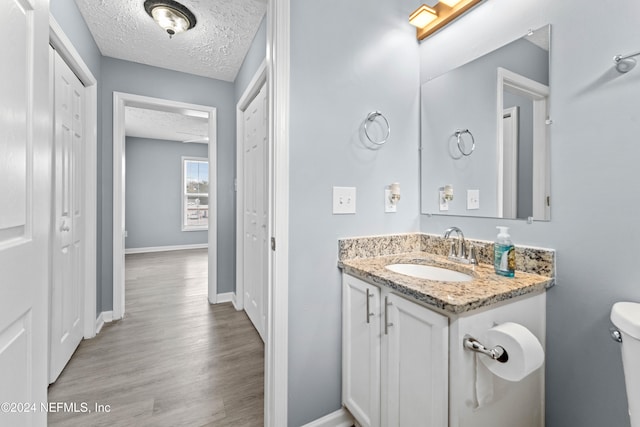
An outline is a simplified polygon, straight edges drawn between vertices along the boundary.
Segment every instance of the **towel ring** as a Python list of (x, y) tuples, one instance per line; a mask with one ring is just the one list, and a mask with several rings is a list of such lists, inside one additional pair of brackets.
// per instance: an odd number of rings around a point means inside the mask
[[(475, 140), (473, 134), (467, 129), (462, 130), (458, 129), (460, 130), (456, 130), (455, 134), (454, 134), (457, 139), (457, 146), (461, 154), (465, 156), (469, 156), (474, 152), (475, 148)], [(464, 135), (465, 134), (469, 134), (471, 138), (472, 142), (472, 144), (471, 149), (467, 152), (464, 151), (461, 145), (461, 141), (463, 141), (462, 135)]]
[[(390, 127), (389, 122), (385, 116), (379, 111), (373, 111), (368, 114), (364, 122), (364, 128), (365, 134), (368, 140), (372, 143), (376, 145), (384, 145), (387, 141), (390, 135)], [(386, 128), (386, 135), (382, 140), (378, 141), (374, 140), (369, 133), (367, 126), (369, 122), (373, 122), (377, 117), (381, 117), (384, 120)]]

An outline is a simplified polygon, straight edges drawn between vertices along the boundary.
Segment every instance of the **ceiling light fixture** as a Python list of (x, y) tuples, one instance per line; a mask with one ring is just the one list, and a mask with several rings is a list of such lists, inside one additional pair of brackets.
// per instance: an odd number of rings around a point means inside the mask
[(483, 0), (441, 0), (432, 8), (423, 4), (410, 15), (409, 22), (413, 25), (417, 27), (417, 36), (418, 40), (422, 40), (448, 24), (468, 10)]
[(197, 21), (195, 15), (187, 8), (183, 5), (173, 0), (145, 0), (144, 7), (147, 13), (153, 18), (156, 23), (168, 33), (170, 38), (174, 35), (188, 30), (194, 27)]

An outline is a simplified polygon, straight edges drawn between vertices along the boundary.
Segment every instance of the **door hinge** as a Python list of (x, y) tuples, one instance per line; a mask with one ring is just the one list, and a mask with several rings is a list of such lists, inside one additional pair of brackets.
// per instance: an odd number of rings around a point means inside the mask
[(271, 250), (274, 251), (276, 250), (276, 242), (275, 237), (271, 237)]
[(238, 182), (237, 178), (234, 178), (234, 191), (237, 192), (238, 190)]
[(546, 203), (549, 208), (550, 206), (550, 196), (547, 196), (546, 199)]

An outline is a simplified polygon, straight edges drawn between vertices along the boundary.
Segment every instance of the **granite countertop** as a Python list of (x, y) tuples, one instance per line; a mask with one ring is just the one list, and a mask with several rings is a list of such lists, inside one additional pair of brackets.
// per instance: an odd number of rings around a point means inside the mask
[[(499, 276), (494, 271), (493, 265), (484, 263), (474, 266), (450, 261), (444, 256), (418, 250), (414, 251), (380, 256), (365, 257), (339, 260), (338, 266), (346, 273), (370, 283), (389, 288), (409, 298), (437, 308), (448, 314), (459, 314), (520, 296), (544, 291), (554, 283), (553, 277), (520, 271), (516, 271), (514, 278)], [(393, 272), (384, 267), (393, 264), (418, 264), (436, 266), (462, 272), (473, 276), (473, 280), (466, 282), (446, 282), (421, 279)]]

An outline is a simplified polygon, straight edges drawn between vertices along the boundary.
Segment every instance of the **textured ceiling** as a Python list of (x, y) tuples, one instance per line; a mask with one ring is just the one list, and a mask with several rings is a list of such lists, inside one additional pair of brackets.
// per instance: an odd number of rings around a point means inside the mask
[(266, 0), (180, 0), (180, 2), (191, 10), (197, 18), (197, 24), (193, 29), (170, 38), (152, 19), (144, 10), (144, 0), (75, 0), (102, 54), (106, 56), (231, 82), (234, 80), (266, 11)]
[(125, 107), (125, 136), (173, 141), (207, 143), (208, 141), (208, 119), (203, 117), (197, 117), (181, 114), (147, 109), (132, 107)]

